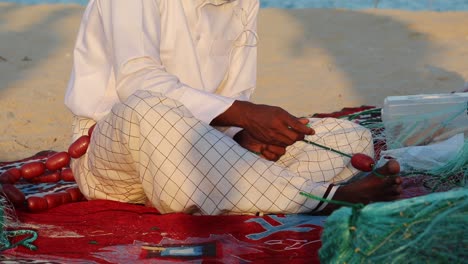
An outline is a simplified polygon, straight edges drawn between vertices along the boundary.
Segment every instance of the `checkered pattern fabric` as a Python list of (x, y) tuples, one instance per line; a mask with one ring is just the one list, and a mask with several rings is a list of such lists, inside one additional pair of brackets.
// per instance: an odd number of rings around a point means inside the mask
[[(105, 199), (136, 203), (150, 203), (163, 213), (182, 212), (203, 214), (298, 213), (309, 212), (322, 209), (325, 204), (300, 196), (299, 191), (308, 192), (329, 199), (334, 193), (331, 183), (338, 183), (348, 179), (358, 172), (351, 166), (348, 158), (303, 142), (298, 142), (287, 148), (287, 153), (277, 162), (268, 161), (241, 147), (232, 139), (213, 127), (198, 120), (182, 105), (157, 93), (146, 91), (138, 91), (123, 103), (115, 105), (110, 114), (99, 121), (94, 130), (87, 154), (71, 163), (77, 182), (84, 195), (89, 199)], [(324, 119), (310, 119), (316, 134), (307, 139), (348, 153), (360, 152), (373, 155), (372, 135), (368, 130), (351, 122), (330, 118)], [(86, 133), (88, 128), (94, 124), (92, 120), (76, 117), (74, 124), (74, 139)]]

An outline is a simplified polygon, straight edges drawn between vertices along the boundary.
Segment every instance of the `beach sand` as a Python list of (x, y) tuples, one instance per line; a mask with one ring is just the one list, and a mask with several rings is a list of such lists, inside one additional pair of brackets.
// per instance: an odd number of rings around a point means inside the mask
[[(262, 9), (259, 18), (259, 53), (258, 86), (253, 98), (255, 102), (278, 105), (299, 116), (320, 112), (331, 112), (350, 106), (369, 105), (382, 106), (386, 96), (397, 95), (443, 93), (461, 89), (468, 79), (468, 12), (416, 12), (389, 10), (366, 10), (360, 11), (312, 9), (292, 10)], [(60, 151), (66, 150), (70, 142), (72, 115), (62, 103), (72, 63), (72, 49), (84, 7), (76, 5), (46, 5), (24, 6), (0, 2), (0, 161), (8, 161), (27, 157), (39, 151), (49, 149)]]

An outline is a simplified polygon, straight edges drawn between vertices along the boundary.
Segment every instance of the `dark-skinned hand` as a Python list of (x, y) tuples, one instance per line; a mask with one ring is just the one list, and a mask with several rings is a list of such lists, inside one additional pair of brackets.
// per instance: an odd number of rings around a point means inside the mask
[(310, 135), (314, 134), (314, 130), (307, 126), (308, 118), (298, 118), (292, 115), (280, 107), (266, 105), (256, 104), (244, 101), (235, 101), (232, 106), (222, 114), (214, 119), (211, 124), (221, 126), (234, 126), (241, 127), (248, 132), (249, 136), (254, 138), (258, 141), (268, 145), (284, 147), (291, 145), (295, 142), (304, 139), (305, 135)]
[(242, 130), (235, 135), (233, 139), (240, 145), (248, 150), (259, 154), (267, 160), (276, 161), (286, 152), (286, 148), (281, 146), (271, 145), (266, 144), (259, 141), (250, 135), (246, 130)]

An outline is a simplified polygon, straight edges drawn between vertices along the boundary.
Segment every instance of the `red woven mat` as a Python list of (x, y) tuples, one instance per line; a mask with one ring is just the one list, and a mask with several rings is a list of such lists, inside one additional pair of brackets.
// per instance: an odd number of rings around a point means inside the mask
[(53, 261), (57, 263), (170, 263), (184, 261), (202, 263), (239, 263), (251, 261), (265, 263), (318, 263), (317, 252), (321, 245), (320, 238), (324, 217), (293, 215), (284, 216), (274, 215), (261, 217), (239, 216), (194, 216), (182, 214), (158, 215), (154, 209), (141, 206), (108, 201), (90, 201), (66, 204), (43, 213), (37, 214), (18, 212), (19, 219), (30, 227), (38, 231), (39, 237), (35, 243), (38, 248), (35, 252), (22, 247), (5, 252), (3, 257), (14, 257), (16, 261), (30, 259)]
[[(19, 247), (2, 252), (0, 259), (19, 262), (38, 261), (61, 263), (174, 263), (183, 261), (190, 263), (318, 263), (318, 251), (321, 245), (320, 236), (325, 217), (300, 215), (274, 215), (258, 217), (248, 216), (194, 216), (182, 214), (159, 215), (155, 209), (142, 206), (108, 201), (83, 201), (65, 204), (41, 213), (31, 213), (25, 210), (17, 210), (18, 219), (23, 224), (19, 228), (37, 230), (39, 237), (34, 243), (37, 247), (37, 251), (32, 251), (23, 247)], [(13, 162), (0, 162), (0, 173), (11, 167), (18, 167), (25, 162), (45, 159), (54, 152), (45, 151), (24, 160)], [(62, 189), (63, 181), (43, 188), (19, 186), (28, 195), (39, 195)], [(421, 195), (420, 183), (413, 180), (405, 182), (405, 197)], [(372, 108), (365, 106), (356, 108), (346, 108), (342, 111), (330, 114), (318, 114), (317, 117), (332, 116), (337, 117)]]

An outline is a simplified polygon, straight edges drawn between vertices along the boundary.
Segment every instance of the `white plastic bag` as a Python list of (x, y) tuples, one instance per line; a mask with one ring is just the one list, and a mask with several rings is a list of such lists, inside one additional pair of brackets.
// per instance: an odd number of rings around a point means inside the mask
[(464, 145), (464, 134), (460, 133), (444, 141), (429, 145), (421, 146), (413, 146), (383, 151), (381, 153), (381, 157), (379, 161), (379, 167), (389, 158), (396, 159), (400, 164), (402, 172), (417, 171), (427, 171), (442, 166), (454, 158)]

